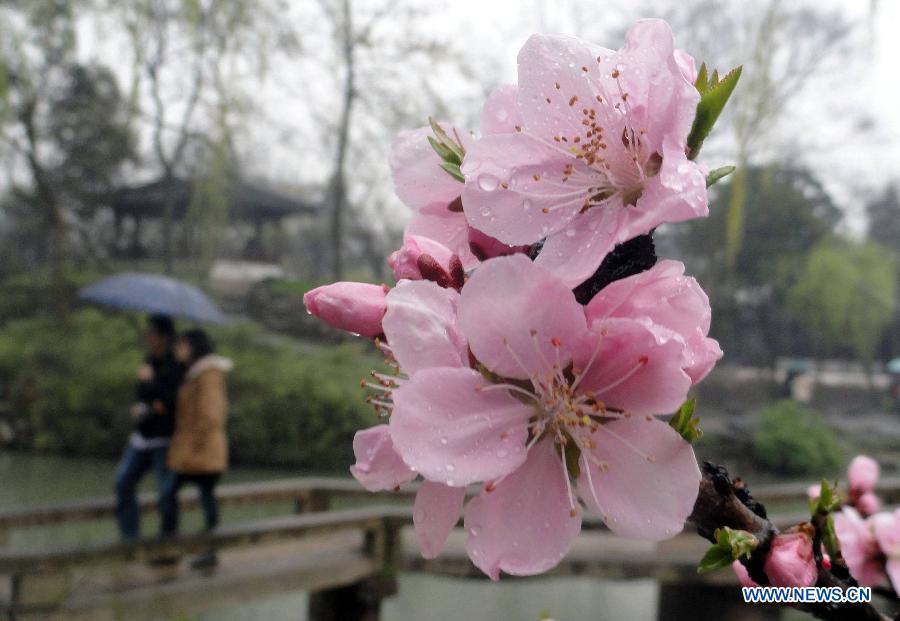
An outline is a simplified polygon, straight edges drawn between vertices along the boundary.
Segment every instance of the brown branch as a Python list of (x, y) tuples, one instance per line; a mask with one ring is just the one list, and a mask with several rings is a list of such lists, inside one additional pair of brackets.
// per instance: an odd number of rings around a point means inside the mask
[[(767, 518), (765, 508), (754, 500), (740, 480), (732, 481), (724, 467), (704, 462), (702, 468), (702, 477), (698, 497), (689, 520), (696, 526), (699, 535), (713, 542), (716, 529), (726, 526), (751, 532), (761, 542), (749, 559), (741, 559), (752, 579), (760, 585), (769, 584), (763, 566), (773, 538), (779, 531)], [(860, 603), (822, 603), (818, 604), (798, 604), (793, 606), (823, 620), (858, 621), (889, 621), (889, 617), (882, 615), (872, 604)], [(819, 563), (816, 587), (839, 587), (845, 592), (847, 588), (858, 586), (846, 571), (846, 566), (837, 558), (837, 563), (827, 570)], [(847, 575), (841, 578), (838, 574)]]

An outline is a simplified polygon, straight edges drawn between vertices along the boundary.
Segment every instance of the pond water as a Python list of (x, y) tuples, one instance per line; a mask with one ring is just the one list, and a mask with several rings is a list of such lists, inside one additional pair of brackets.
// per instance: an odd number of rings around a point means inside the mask
[[(543, 612), (550, 612), (556, 621), (609, 620), (650, 621), (656, 619), (657, 584), (652, 580), (608, 581), (586, 578), (552, 578), (494, 584), (487, 580), (466, 580), (415, 574), (400, 574), (399, 593), (384, 602), (382, 621), (537, 621)], [(0, 456), (0, 508), (25, 505), (38, 505), (110, 495), (115, 463), (101, 460), (77, 459), (3, 452)], [(304, 621), (306, 617), (306, 594), (297, 591), (225, 608), (213, 608), (191, 617), (178, 617), (179, 621), (247, 621), (261, 619), (268, 621)], [(69, 524), (55, 527), (14, 530), (8, 545), (19, 548), (112, 540), (116, 535), (112, 522)], [(232, 523), (289, 511), (289, 505), (258, 507), (224, 507), (223, 522)], [(312, 474), (295, 471), (235, 468), (226, 475), (225, 482), (261, 480)], [(185, 518), (185, 530), (199, 528), (199, 515), (191, 511)], [(155, 518), (149, 517), (144, 526), (145, 534), (155, 532)], [(147, 476), (143, 489), (152, 490), (153, 480)]]

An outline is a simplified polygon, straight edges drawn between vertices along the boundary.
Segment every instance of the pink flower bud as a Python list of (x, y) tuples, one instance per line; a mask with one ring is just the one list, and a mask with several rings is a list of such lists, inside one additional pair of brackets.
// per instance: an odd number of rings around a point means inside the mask
[(817, 570), (813, 554), (812, 540), (805, 531), (796, 531), (778, 535), (774, 539), (764, 565), (764, 570), (772, 586), (795, 587), (804, 587), (813, 585), (817, 578)]
[(879, 466), (877, 462), (870, 457), (863, 455), (859, 455), (852, 460), (849, 466), (847, 475), (849, 487), (852, 493), (861, 495), (867, 492), (873, 491), (879, 475)]
[(385, 298), (388, 288), (382, 285), (352, 282), (338, 282), (311, 290), (305, 294), (303, 300), (308, 312), (321, 319), (330, 326), (367, 337), (373, 337), (382, 333), (381, 321), (386, 309)]
[(821, 484), (813, 484), (807, 488), (807, 495), (809, 499), (813, 500), (819, 498), (821, 495)]
[(748, 587), (755, 587), (760, 586), (749, 576), (749, 572), (740, 560), (735, 560), (732, 564), (732, 568), (738, 579), (741, 586)]
[(389, 256), (388, 262), (397, 280), (403, 279), (418, 280), (425, 278), (421, 269), (420, 260), (424, 256), (430, 256), (448, 275), (450, 270), (450, 263), (453, 253), (445, 246), (429, 238), (416, 235), (407, 235), (402, 247)]
[(854, 505), (860, 514), (865, 517), (870, 516), (878, 512), (881, 506), (881, 502), (877, 495), (872, 492), (865, 492), (857, 499)]

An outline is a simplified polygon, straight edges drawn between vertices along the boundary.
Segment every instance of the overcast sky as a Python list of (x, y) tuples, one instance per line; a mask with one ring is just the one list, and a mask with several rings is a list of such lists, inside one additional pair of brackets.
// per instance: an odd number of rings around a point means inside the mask
[[(793, 104), (786, 122), (801, 131), (811, 148), (798, 155), (815, 169), (847, 213), (846, 226), (852, 232), (862, 231), (861, 200), (897, 175), (900, 158), (900, 78), (897, 61), (900, 56), (900, 2), (879, 2), (873, 14), (870, 0), (843, 2), (820, 0), (814, 7), (839, 7), (858, 23), (853, 51), (846, 66), (840, 65), (829, 75), (822, 75)], [(636, 18), (655, 16), (642, 11), (647, 3), (562, 0), (434, 0), (432, 17), (423, 25), (438, 40), (454, 40), (470, 57), (466, 59), (486, 84), (455, 83), (452, 77), (440, 88), (459, 109), (453, 120), (471, 123), (478, 115), (475, 96), (502, 82), (516, 81), (516, 54), (528, 36), (536, 31), (574, 33), (621, 29)], [(277, 184), (295, 185), (318, 182), (327, 171), (330, 154), (312, 152), (302, 137), (311, 122), (303, 97), (331, 97), (336, 94), (319, 92), (324, 82), (318, 79), (309, 89), (297, 89), (298, 77), (303, 84), (303, 60), (283, 59), (260, 89), (255, 103), (261, 116), (245, 133), (245, 158), (251, 174)], [(116, 52), (115, 37), (97, 37), (97, 30), (89, 29), (81, 31), (84, 54), (117, 66), (124, 76), (129, 71)], [(727, 142), (718, 149), (704, 154), (710, 167), (729, 163)], [(386, 160), (390, 142), (371, 146), (384, 178), (388, 175)], [(869, 116), (876, 125), (865, 132), (846, 119)], [(679, 46), (691, 52), (691, 41), (676, 33)], [(622, 41), (593, 41), (606, 47), (619, 47)], [(398, 222), (408, 215), (400, 208), (393, 212)]]

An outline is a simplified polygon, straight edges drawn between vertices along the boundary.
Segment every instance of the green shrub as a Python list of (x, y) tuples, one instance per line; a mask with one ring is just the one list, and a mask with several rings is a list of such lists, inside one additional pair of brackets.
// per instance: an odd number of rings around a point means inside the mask
[[(221, 353), (234, 359), (235, 367), (228, 380), (230, 407), (229, 434), (234, 463), (295, 466), (322, 471), (344, 470), (352, 461), (352, 434), (359, 428), (377, 422), (373, 411), (364, 403), (358, 380), (378, 364), (378, 357), (361, 341), (329, 347), (305, 346), (293, 340), (268, 333), (251, 324), (212, 330)], [(14, 414), (15, 446), (79, 455), (114, 456), (119, 454), (131, 428), (128, 409), (133, 397), (136, 370), (142, 356), (139, 344), (140, 324), (136, 317), (87, 309), (74, 313), (68, 326), (46, 318), (13, 321), (0, 328), (0, 391)]]
[(840, 464), (840, 451), (833, 431), (819, 414), (790, 400), (782, 400), (771, 405), (761, 412), (758, 428), (753, 437), (753, 454), (761, 466), (781, 474), (825, 476), (835, 474)]

